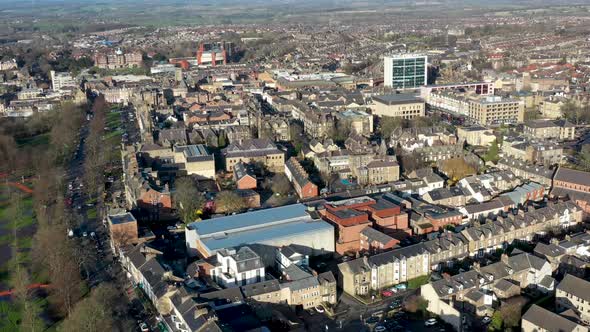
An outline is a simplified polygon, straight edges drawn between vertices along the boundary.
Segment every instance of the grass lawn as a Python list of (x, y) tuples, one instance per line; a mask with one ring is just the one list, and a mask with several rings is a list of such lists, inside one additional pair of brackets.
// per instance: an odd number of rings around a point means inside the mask
[[(22, 202), (22, 213), (14, 220), (8, 218), (9, 210), (8, 201), (5, 195), (4, 199), (0, 201), (0, 227), (2, 227), (2, 234), (0, 237), (0, 245), (2, 245), (4, 250), (10, 250), (10, 257), (5, 261), (0, 263), (0, 281), (5, 285), (11, 286), (13, 282), (11, 273), (12, 267), (15, 263), (13, 259), (16, 251), (16, 258), (25, 265), (29, 264), (31, 260), (30, 254), (32, 245), (32, 234), (31, 227), (36, 223), (33, 214), (33, 202), (32, 197), (23, 197)], [(17, 235), (16, 250), (14, 250), (14, 232), (15, 228)]]
[(407, 284), (408, 284), (408, 289), (416, 289), (423, 285), (428, 283), (430, 279), (430, 275), (427, 275), (419, 277), (409, 280)]
[(87, 217), (90, 219), (96, 219), (97, 217), (97, 211), (95, 207), (92, 208), (87, 211)]

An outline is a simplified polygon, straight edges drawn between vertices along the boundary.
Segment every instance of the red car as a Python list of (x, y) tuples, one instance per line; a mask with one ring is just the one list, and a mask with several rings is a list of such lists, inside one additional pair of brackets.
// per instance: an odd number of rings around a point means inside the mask
[(393, 292), (388, 290), (386, 290), (382, 292), (382, 295), (385, 297), (391, 297), (393, 294)]

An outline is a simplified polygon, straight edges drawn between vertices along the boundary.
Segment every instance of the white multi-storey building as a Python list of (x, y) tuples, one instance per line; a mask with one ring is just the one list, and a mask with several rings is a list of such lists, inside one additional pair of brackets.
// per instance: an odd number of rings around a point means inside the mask
[(390, 87), (398, 89), (411, 89), (418, 88), (427, 84), (427, 56), (415, 54), (395, 54), (395, 55), (384, 56), (384, 84), (386, 87)]
[(211, 277), (220, 285), (227, 288), (240, 286), (264, 281), (265, 271), (264, 265), (260, 257), (252, 250), (248, 247), (242, 247), (237, 251), (233, 249), (225, 249), (217, 251), (217, 264), (215, 268), (211, 270)]

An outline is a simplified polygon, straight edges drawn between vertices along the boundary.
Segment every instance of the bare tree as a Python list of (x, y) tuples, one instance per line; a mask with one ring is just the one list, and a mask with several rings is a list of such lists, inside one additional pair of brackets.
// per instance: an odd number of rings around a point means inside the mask
[(246, 203), (243, 198), (236, 193), (232, 191), (222, 191), (216, 196), (215, 201), (216, 211), (230, 213), (239, 212), (243, 210), (247, 207)]
[(271, 188), (274, 193), (277, 193), (281, 195), (287, 195), (291, 190), (291, 185), (287, 177), (283, 174), (277, 174), (273, 176)]
[(183, 222), (188, 223), (194, 221), (198, 218), (198, 211), (203, 208), (204, 203), (204, 199), (202, 195), (198, 190), (193, 180), (188, 177), (176, 179), (175, 186), (175, 190), (173, 194), (174, 202), (180, 218)]
[(120, 307), (116, 304), (120, 301), (120, 296), (114, 286), (110, 284), (100, 285), (86, 298), (79, 302), (66, 318), (58, 330), (63, 331), (87, 331), (91, 332), (108, 331), (114, 330), (115, 323), (114, 318), (116, 313), (114, 309)]

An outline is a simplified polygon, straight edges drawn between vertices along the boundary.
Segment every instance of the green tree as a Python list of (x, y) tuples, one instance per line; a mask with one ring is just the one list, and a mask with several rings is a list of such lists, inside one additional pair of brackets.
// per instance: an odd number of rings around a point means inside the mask
[(500, 311), (495, 311), (492, 317), (491, 322), (489, 326), (489, 330), (494, 331), (500, 331), (502, 330), (503, 322), (502, 315)]
[(220, 133), (218, 137), (218, 147), (221, 148), (226, 146), (227, 145), (226, 140), (226, 138), (224, 134), (222, 133)]
[(496, 138), (492, 143), (486, 154), (482, 158), (487, 162), (488, 161), (497, 162), (499, 159), (499, 153), (500, 149), (499, 146), (498, 141)]
[(195, 221), (199, 216), (199, 211), (204, 207), (205, 200), (201, 193), (198, 190), (194, 182), (191, 178), (185, 177), (176, 180), (175, 186), (175, 190), (173, 193), (174, 202), (180, 218), (185, 223), (189, 223)]
[(580, 166), (585, 170), (590, 170), (590, 144), (584, 144), (581, 148), (581, 149), (578, 155), (579, 155)]

